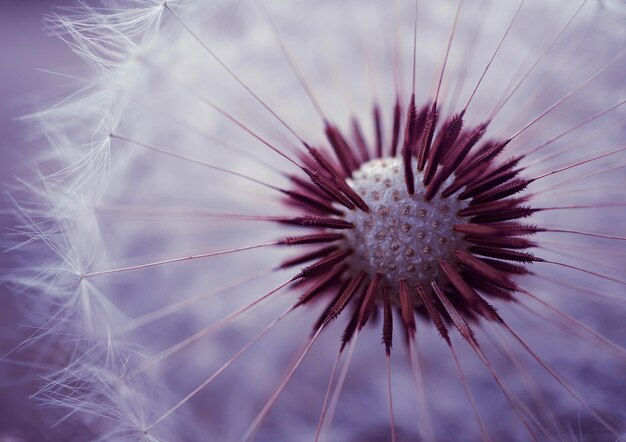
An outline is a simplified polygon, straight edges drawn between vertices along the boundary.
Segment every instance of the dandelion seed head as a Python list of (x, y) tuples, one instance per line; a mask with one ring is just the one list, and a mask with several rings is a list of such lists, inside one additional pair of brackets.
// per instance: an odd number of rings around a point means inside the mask
[[(552, 239), (536, 230), (559, 227), (622, 234), (612, 211), (604, 206), (576, 212), (549, 210), (557, 205), (614, 202), (624, 197), (614, 182), (624, 177), (608, 157), (530, 184), (525, 182), (623, 143), (622, 107), (581, 127), (541, 148), (541, 144), (621, 100), (623, 59), (520, 135), (492, 158), (474, 164), (472, 180), (458, 183), (475, 158), (497, 146), (608, 62), (620, 42), (616, 28), (588, 23), (593, 10), (591, 1), (518, 89), (514, 88), (579, 4), (528, 1), (481, 84), (480, 77), (515, 12), (513, 3), (465, 0), (442, 84), (430, 148), (449, 144), (440, 158), (430, 151), (421, 170), (416, 167), (423, 136), (404, 138), (404, 126), (412, 126), (410, 76), (416, 75), (416, 113), (431, 109), (458, 1), (420, 2), (415, 73), (411, 70), (414, 2), (353, 2), (243, 3), (145, 0), (128, 3), (106, 2), (110, 8), (86, 8), (57, 20), (54, 28), (94, 70), (89, 82), (61, 104), (37, 115), (52, 145), (42, 159), (60, 164), (59, 171), (40, 177), (27, 187), (36, 205), (22, 204), (22, 230), (40, 258), (21, 281), (45, 307), (43, 335), (67, 350), (39, 396), (85, 421), (102, 439), (155, 440), (238, 440), (266, 403), (271, 410), (260, 424), (260, 439), (314, 438), (327, 383), (342, 393), (330, 433), (332, 440), (362, 439), (360, 429), (388, 432), (387, 402), (395, 403), (396, 426), (415, 440), (428, 425), (415, 426), (415, 399), (426, 401), (433, 412), (435, 433), (441, 440), (480, 439), (480, 426), (465, 395), (449, 349), (458, 357), (493, 439), (533, 438), (524, 419), (540, 437), (562, 434), (559, 419), (568, 419), (581, 409), (543, 369), (529, 368), (533, 359), (500, 324), (516, 329), (573, 380), (585, 379), (575, 370), (591, 366), (613, 383), (622, 365), (582, 340), (552, 338), (554, 331), (582, 332), (546, 306), (533, 307), (519, 287), (601, 326), (588, 302), (572, 302), (579, 288), (618, 295), (621, 270), (615, 266), (617, 240), (601, 249), (601, 239)], [(271, 387), (282, 382), (312, 331), (324, 330), (276, 403), (268, 402)], [(590, 268), (614, 280), (600, 279), (564, 268), (544, 270), (539, 258)], [(441, 172), (474, 130), (481, 138), (448, 173)], [(426, 381), (423, 389), (415, 379), (415, 365), (395, 356), (416, 349)], [(343, 391), (330, 374), (335, 356), (350, 369)], [(390, 365), (390, 387), (372, 381), (384, 372), (385, 352), (378, 343), (381, 330)], [(591, 390), (584, 397), (606, 409), (619, 409), (619, 398), (605, 402)], [(249, 338), (279, 319), (280, 323), (247, 349)], [(306, 148), (316, 149), (332, 167), (325, 169)], [(500, 388), (483, 359), (492, 364), (506, 388)], [(397, 152), (392, 153), (393, 124), (399, 123)], [(396, 344), (398, 325), (406, 331), (406, 346)], [(360, 334), (353, 360), (344, 359)], [(456, 138), (453, 119), (464, 111)], [(466, 110), (462, 107), (479, 82), (476, 94)], [(245, 354), (228, 365), (240, 348)], [(506, 185), (520, 187), (506, 196)], [(540, 275), (557, 280), (552, 287)]]

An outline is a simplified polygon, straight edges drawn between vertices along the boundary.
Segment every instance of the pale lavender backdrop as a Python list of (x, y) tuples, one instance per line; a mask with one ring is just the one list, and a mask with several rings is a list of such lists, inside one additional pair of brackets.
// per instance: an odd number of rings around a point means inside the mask
[[(42, 22), (43, 15), (54, 12), (52, 5), (68, 5), (73, 2), (66, 0), (0, 0), (0, 181), (2, 188), (0, 195), (0, 243), (5, 250), (7, 236), (16, 222), (10, 211), (11, 205), (7, 192), (15, 182), (15, 176), (29, 177), (29, 162), (37, 149), (45, 149), (45, 142), (36, 136), (32, 127), (18, 118), (52, 103), (63, 95), (59, 93), (69, 83), (67, 79), (40, 70), (43, 69), (67, 73), (76, 72), (76, 59), (66, 45), (57, 38), (50, 37)], [(17, 364), (9, 359), (28, 360), (30, 352), (26, 351), (0, 360), (0, 442), (77, 440), (81, 439), (81, 430), (76, 428), (52, 427), (55, 421), (43, 420), (40, 405), (27, 397), (36, 389), (39, 374)], [(29, 330), (25, 325), (24, 312), (16, 307), (16, 297), (5, 283), (0, 284), (0, 357), (8, 352)], [(0, 253), (0, 274), (9, 276), (17, 266), (15, 253)]]

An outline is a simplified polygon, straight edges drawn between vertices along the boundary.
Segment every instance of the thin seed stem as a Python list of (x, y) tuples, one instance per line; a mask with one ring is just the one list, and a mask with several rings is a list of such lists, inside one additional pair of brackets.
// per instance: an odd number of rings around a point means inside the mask
[(350, 344), (350, 348), (345, 362), (334, 390), (329, 407), (328, 408), (327, 418), (322, 424), (321, 441), (325, 440), (332, 425), (339, 398), (343, 388), (356, 346), (359, 334), (357, 329)]
[(258, 141), (300, 169), (302, 166), (264, 138), (247, 126), (240, 120), (233, 115), (222, 108), (212, 101), (205, 97), (198, 94), (194, 89), (189, 86), (184, 84), (179, 80), (173, 77), (172, 75), (156, 66), (148, 60), (141, 56), (138, 56), (138, 59), (144, 62), (149, 67), (167, 79), (186, 91), (196, 99), (221, 115), (245, 132)]
[(537, 211), (558, 210), (571, 210), (578, 209), (601, 208), (621, 208), (626, 207), (626, 203), (598, 203), (600, 204), (577, 205), (561, 206), (557, 206), (537, 208)]
[(447, 342), (455, 363), (456, 369), (471, 407), (476, 420), (479, 426), (483, 440), (483, 441), (487, 442), (491, 441), (485, 427), (484, 423), (480, 416), (475, 400), (472, 394), (467, 380), (451, 340), (448, 340)]
[(554, 170), (533, 178), (533, 182), (541, 179), (564, 171), (595, 161), (615, 154), (626, 150), (626, 145), (615, 150), (583, 160), (574, 163)]
[(411, 336), (408, 343), (409, 351), (409, 360), (416, 390), (417, 390), (416, 395), (419, 418), (419, 428), (418, 428), (426, 441), (434, 441), (436, 440), (426, 398), (425, 386), (418, 354), (416, 348), (416, 341), (413, 336)]
[(436, 104), (438, 101), (445, 71), (447, 64), (452, 43), (457, 29), (458, 21), (463, 4), (464, 0), (460, 0), (456, 12), (455, 16), (452, 30), (449, 38), (446, 50), (443, 63), (439, 77), (438, 84), (436, 91), (434, 102)]
[(578, 15), (588, 1), (589, 0), (583, 0), (574, 13), (553, 39), (546, 47), (532, 65), (515, 85), (512, 89), (494, 109), (488, 120), (492, 120), (495, 116), (506, 104), (522, 85), (545, 56), (562, 36)]
[(206, 299), (247, 283), (261, 278), (275, 272), (277, 269), (271, 268), (228, 282), (208, 292), (163, 307), (137, 317), (130, 321), (123, 330), (122, 333), (127, 333), (172, 314)]
[(288, 125), (283, 118), (282, 118), (263, 100), (237, 75), (208, 46), (182, 19), (179, 15), (174, 12), (168, 4), (164, 4), (164, 8), (168, 10), (171, 14), (192, 37), (195, 40), (211, 55), (230, 75), (236, 81), (263, 107), (286, 129), (296, 138), (301, 142), (303, 141), (291, 126)]
[(220, 213), (202, 209), (197, 209), (182, 207), (169, 207), (165, 208), (161, 207), (139, 206), (121, 206), (113, 205), (111, 206), (96, 206), (95, 211), (102, 214), (123, 215), (140, 217), (155, 218), (160, 221), (176, 220), (180, 220), (180, 216), (184, 219), (198, 220), (203, 222), (210, 221), (257, 221), (277, 222), (284, 221), (286, 217), (275, 216), (253, 215), (226, 213)]
[(563, 233), (574, 234), (593, 237), (598, 238), (606, 239), (619, 240), (623, 241), (626, 240), (626, 236), (622, 236), (602, 234), (592, 232), (588, 232), (580, 231), (576, 230), (562, 229), (542, 228), (538, 233), (546, 232), (553, 233)]
[(83, 278), (91, 278), (97, 276), (106, 275), (144, 269), (168, 264), (207, 258), (256, 249), (271, 246), (278, 245), (280, 241), (274, 241), (272, 242), (264, 243), (219, 251), (181, 257), (152, 262), (133, 266), (125, 267), (102, 271), (88, 273), (80, 276)]
[(393, 401), (392, 389), (391, 374), (391, 357), (390, 353), (386, 353), (387, 380), (388, 399), (389, 407), (390, 430), (391, 434), (391, 442), (395, 442), (396, 440), (395, 423)]
[(111, 132), (110, 137), (124, 141), (128, 143), (136, 145), (157, 153), (184, 161), (203, 166), (204, 167), (244, 179), (254, 183), (276, 191), (282, 191), (278, 187), (254, 178), (241, 173), (236, 172), (204, 161), (197, 160), (178, 154), (164, 150), (160, 148), (119, 135), (112, 133)]
[(314, 335), (308, 339), (308, 341), (305, 347), (300, 353), (296, 361), (281, 382), (274, 391), (260, 412), (250, 425), (241, 439), (243, 441), (248, 441), (252, 439), (262, 421), (278, 398), (280, 394), (304, 359), (307, 354), (318, 337), (327, 324), (327, 321), (319, 327)]
[(617, 437), (619, 437), (619, 432), (603, 418), (595, 410), (591, 408), (587, 402), (583, 400), (581, 396), (567, 383), (564, 380), (558, 373), (533, 351), (526, 342), (505, 323), (502, 323), (504, 327), (514, 338), (539, 364), (543, 368), (574, 398), (590, 412), (597, 420)]
[(295, 62), (291, 56), (281, 36), (277, 26), (268, 10), (265, 6), (262, 1), (258, 1), (257, 3), (260, 7), (272, 29), (274, 35), (283, 55), (291, 68), (318, 115), (322, 121), (328, 121), (316, 97), (301, 71), (298, 68)]
[(254, 301), (244, 306), (227, 316), (203, 329), (191, 336), (159, 353), (148, 360), (134, 371), (128, 374), (127, 377), (131, 378), (145, 371), (157, 363), (172, 355), (191, 344), (206, 336), (217, 329), (230, 322), (263, 301), (267, 299), (292, 282), (294, 279), (290, 279)]
[(562, 97), (520, 129), (509, 138), (510, 140), (514, 139), (524, 132), (567, 100), (576, 93), (582, 89), (606, 70), (614, 63), (621, 58), (624, 53), (624, 50), (620, 50), (618, 54), (607, 63), (596, 71), (584, 81), (576, 86), (576, 87)]
[(327, 412), (328, 399), (329, 399), (332, 386), (338, 367), (340, 359), (343, 353), (343, 349), (346, 347), (341, 346), (336, 357), (331, 373), (328, 384), (323, 401), (323, 403), (319, 421), (318, 422), (317, 430), (316, 431), (315, 442), (318, 442), (320, 435), (323, 423)]
[(548, 191), (556, 189), (561, 190), (567, 185), (596, 175), (601, 174), (608, 173), (626, 167), (626, 163), (618, 164), (618, 165), (603, 169), (590, 173), (576, 176), (567, 180), (556, 183), (553, 185), (542, 188), (541, 193), (545, 193)]
[(519, 5), (504, 34), (492, 55), (481, 75), (468, 100), (463, 109), (465, 112), (468, 108), (474, 97), (484, 78), (500, 50), (519, 14), (526, 0), (521, 0)]
[[(620, 346), (614, 342), (604, 337), (593, 329), (560, 310), (527, 290), (523, 289), (519, 289), (518, 291), (528, 296), (560, 317), (567, 322), (572, 324), (577, 328), (581, 330), (586, 334), (594, 338), (589, 340), (595, 345), (601, 344), (606, 346), (624, 361), (626, 361), (626, 349)], [(546, 322), (551, 323), (551, 321), (544, 318)]]
[(626, 286), (626, 281), (615, 278), (596, 272), (579, 267), (559, 262), (547, 260), (543, 260), (538, 262), (543, 262), (563, 267), (574, 270), (594, 276), (599, 278), (618, 283), (618, 284)]
[(413, 48), (412, 71), (412, 94), (415, 95), (416, 73), (416, 68), (417, 46), (417, 31), (418, 11), (418, 7), (419, 1), (415, 0), (414, 20), (413, 39)]
[(563, 137), (586, 125), (587, 124), (594, 121), (612, 111), (625, 104), (626, 103), (626, 99), (624, 99), (619, 102), (602, 111), (595, 114), (580, 122), (575, 125), (542, 143), (526, 152), (525, 155), (526, 156), (533, 154)]
[(281, 320), (289, 313), (293, 311), (294, 307), (290, 307), (276, 318), (251, 340), (220, 368), (204, 381), (195, 388), (187, 395), (162, 415), (155, 421), (147, 427), (145, 428), (144, 432), (147, 433), (166, 419), (182, 406), (185, 404), (207, 386), (237, 360), (253, 345), (275, 326)]
[(600, 292), (565, 282), (562, 278), (560, 279), (554, 278), (546, 274), (535, 272), (529, 273), (536, 278), (546, 281), (561, 287), (565, 287), (577, 291), (596, 297), (613, 302), (617, 301), (621, 303), (626, 304), (626, 297), (608, 294)]

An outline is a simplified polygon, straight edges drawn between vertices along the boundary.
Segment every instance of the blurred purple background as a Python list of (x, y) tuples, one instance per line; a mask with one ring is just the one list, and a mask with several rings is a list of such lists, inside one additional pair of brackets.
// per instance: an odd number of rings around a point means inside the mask
[[(2, 227), (2, 250), (7, 246), (7, 236), (16, 222), (11, 213), (11, 203), (7, 193), (16, 181), (15, 176), (27, 177), (30, 169), (30, 162), (35, 152), (45, 148), (45, 142), (27, 122), (20, 121), (20, 117), (50, 105), (67, 90), (68, 79), (42, 70), (64, 73), (76, 72), (76, 58), (60, 39), (50, 36), (42, 21), (44, 14), (51, 14), (56, 10), (52, 5), (71, 5), (70, 0), (0, 0), (0, 181), (4, 190), (0, 193), (0, 223)], [(70, 435), (65, 430), (50, 427), (54, 422), (44, 421), (40, 412), (42, 407), (27, 397), (39, 386), (39, 373), (20, 365), (18, 361), (28, 359), (28, 351), (16, 353), (7, 358), (0, 359), (0, 442), (60, 440), (74, 439), (78, 434)], [(4, 282), (0, 286), (0, 358), (8, 352), (30, 332), (26, 326), (22, 312), (17, 307), (16, 296)], [(0, 273), (8, 275), (16, 268), (15, 253), (0, 253)]]

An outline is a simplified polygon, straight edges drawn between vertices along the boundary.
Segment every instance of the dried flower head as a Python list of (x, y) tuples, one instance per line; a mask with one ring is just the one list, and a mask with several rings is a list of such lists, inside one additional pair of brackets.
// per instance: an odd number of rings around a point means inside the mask
[(80, 8), (52, 21), (52, 26), (94, 70), (91, 78), (75, 94), (37, 116), (51, 144), (39, 177), (27, 185), (29, 199), (19, 201), (25, 249), (35, 262), (16, 278), (34, 298), (41, 323), (25, 344), (40, 349), (52, 369), (37, 397), (67, 411), (67, 420), (85, 423), (96, 439), (129, 440), (614, 440), (625, 431), (623, 319), (624, 295), (624, 159), (624, 38), (619, 5), (604, 5), (592, 0), (495, 2), (486, 0), (406, 1), (249, 2), (136, 0)]

